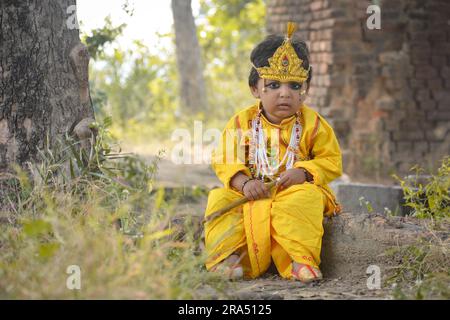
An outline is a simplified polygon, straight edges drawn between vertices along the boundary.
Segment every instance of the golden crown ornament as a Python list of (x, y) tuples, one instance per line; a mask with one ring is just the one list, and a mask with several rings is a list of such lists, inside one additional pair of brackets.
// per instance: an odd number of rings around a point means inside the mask
[(296, 29), (296, 25), (292, 22), (288, 22), (287, 29), (287, 35), (283, 43), (275, 52), (272, 57), (268, 59), (269, 66), (260, 67), (258, 68), (253, 65), (262, 79), (276, 80), (282, 82), (286, 82), (293, 81), (302, 83), (308, 79), (309, 69), (307, 70), (302, 67), (303, 60), (299, 58), (291, 42), (291, 38)]

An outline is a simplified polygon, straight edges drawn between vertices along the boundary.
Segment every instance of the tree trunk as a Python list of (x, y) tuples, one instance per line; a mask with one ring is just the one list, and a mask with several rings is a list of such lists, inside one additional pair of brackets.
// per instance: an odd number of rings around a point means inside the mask
[(177, 63), (179, 72), (181, 101), (182, 106), (185, 110), (195, 112), (202, 111), (206, 111), (207, 103), (204, 77), (203, 76), (203, 69), (201, 61), (201, 53), (196, 31), (196, 28), (191, 6), (191, 0), (172, 0), (172, 11), (174, 20), (176, 49)]
[(12, 162), (22, 166), (28, 161), (35, 161), (38, 148), (44, 148), (48, 136), (50, 144), (65, 133), (76, 133), (80, 138), (86, 131), (90, 132), (87, 125), (95, 119), (89, 93), (88, 72), (89, 54), (80, 41), (78, 27), (76, 20), (76, 0), (20, 0), (0, 0), (0, 136), (0, 173), (10, 171)]

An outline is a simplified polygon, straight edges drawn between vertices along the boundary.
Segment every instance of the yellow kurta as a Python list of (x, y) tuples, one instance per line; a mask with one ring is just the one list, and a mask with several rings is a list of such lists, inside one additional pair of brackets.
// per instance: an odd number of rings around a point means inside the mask
[[(323, 215), (329, 216), (339, 211), (334, 195), (327, 184), (342, 174), (342, 164), (340, 148), (332, 128), (316, 111), (304, 105), (300, 108), (302, 131), (299, 146), (299, 160), (294, 163), (294, 168), (303, 168), (313, 175), (313, 182), (292, 186), (282, 191), (274, 190), (271, 198), (251, 201), (205, 224), (205, 241), (208, 258), (205, 264), (208, 270), (234, 252), (246, 253), (242, 263), (246, 277), (256, 278), (267, 270), (273, 260), (281, 276), (287, 278), (291, 276), (291, 261), (318, 267), (320, 263), (320, 255), (323, 232)], [(257, 115), (259, 104), (256, 104), (236, 114), (228, 123), (223, 133), (221, 142), (212, 157), (212, 166), (218, 177), (224, 183), (224, 188), (218, 188), (210, 191), (205, 216), (244, 196), (243, 194), (230, 188), (230, 180), (239, 171), (251, 176), (245, 146), (248, 142), (248, 137), (251, 130), (251, 120)], [(295, 121), (295, 116), (285, 119), (278, 125), (271, 123), (262, 115), (262, 123), (266, 136), (275, 137), (268, 144), (279, 146), (279, 160), (281, 161), (286, 151)], [(281, 166), (280, 172), (285, 171), (285, 166)]]

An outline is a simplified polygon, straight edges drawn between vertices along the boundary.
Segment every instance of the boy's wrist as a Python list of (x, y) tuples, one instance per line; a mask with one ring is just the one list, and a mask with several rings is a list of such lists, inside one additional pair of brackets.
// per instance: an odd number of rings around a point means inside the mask
[(246, 179), (242, 182), (240, 191), (243, 193), (244, 192), (244, 188), (247, 183), (252, 180), (253, 180), (252, 178), (248, 177), (246, 178), (248, 179)]
[(313, 179), (312, 175), (305, 169), (303, 168), (297, 168), (300, 169), (303, 171), (305, 180), (303, 181), (306, 182), (311, 182)]
[(241, 172), (238, 172), (232, 179), (230, 183), (230, 186), (234, 189), (239, 192), (242, 192), (243, 190), (243, 186), (252, 178)]

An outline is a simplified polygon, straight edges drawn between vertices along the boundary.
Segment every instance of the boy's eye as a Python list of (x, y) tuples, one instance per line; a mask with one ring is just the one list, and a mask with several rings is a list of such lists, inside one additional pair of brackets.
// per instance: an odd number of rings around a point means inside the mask
[(271, 82), (267, 84), (266, 87), (269, 87), (271, 89), (276, 89), (280, 88), (280, 83), (278, 82)]
[(295, 82), (290, 82), (289, 85), (290, 88), (294, 90), (300, 90), (300, 89), (302, 85), (301, 83)]

